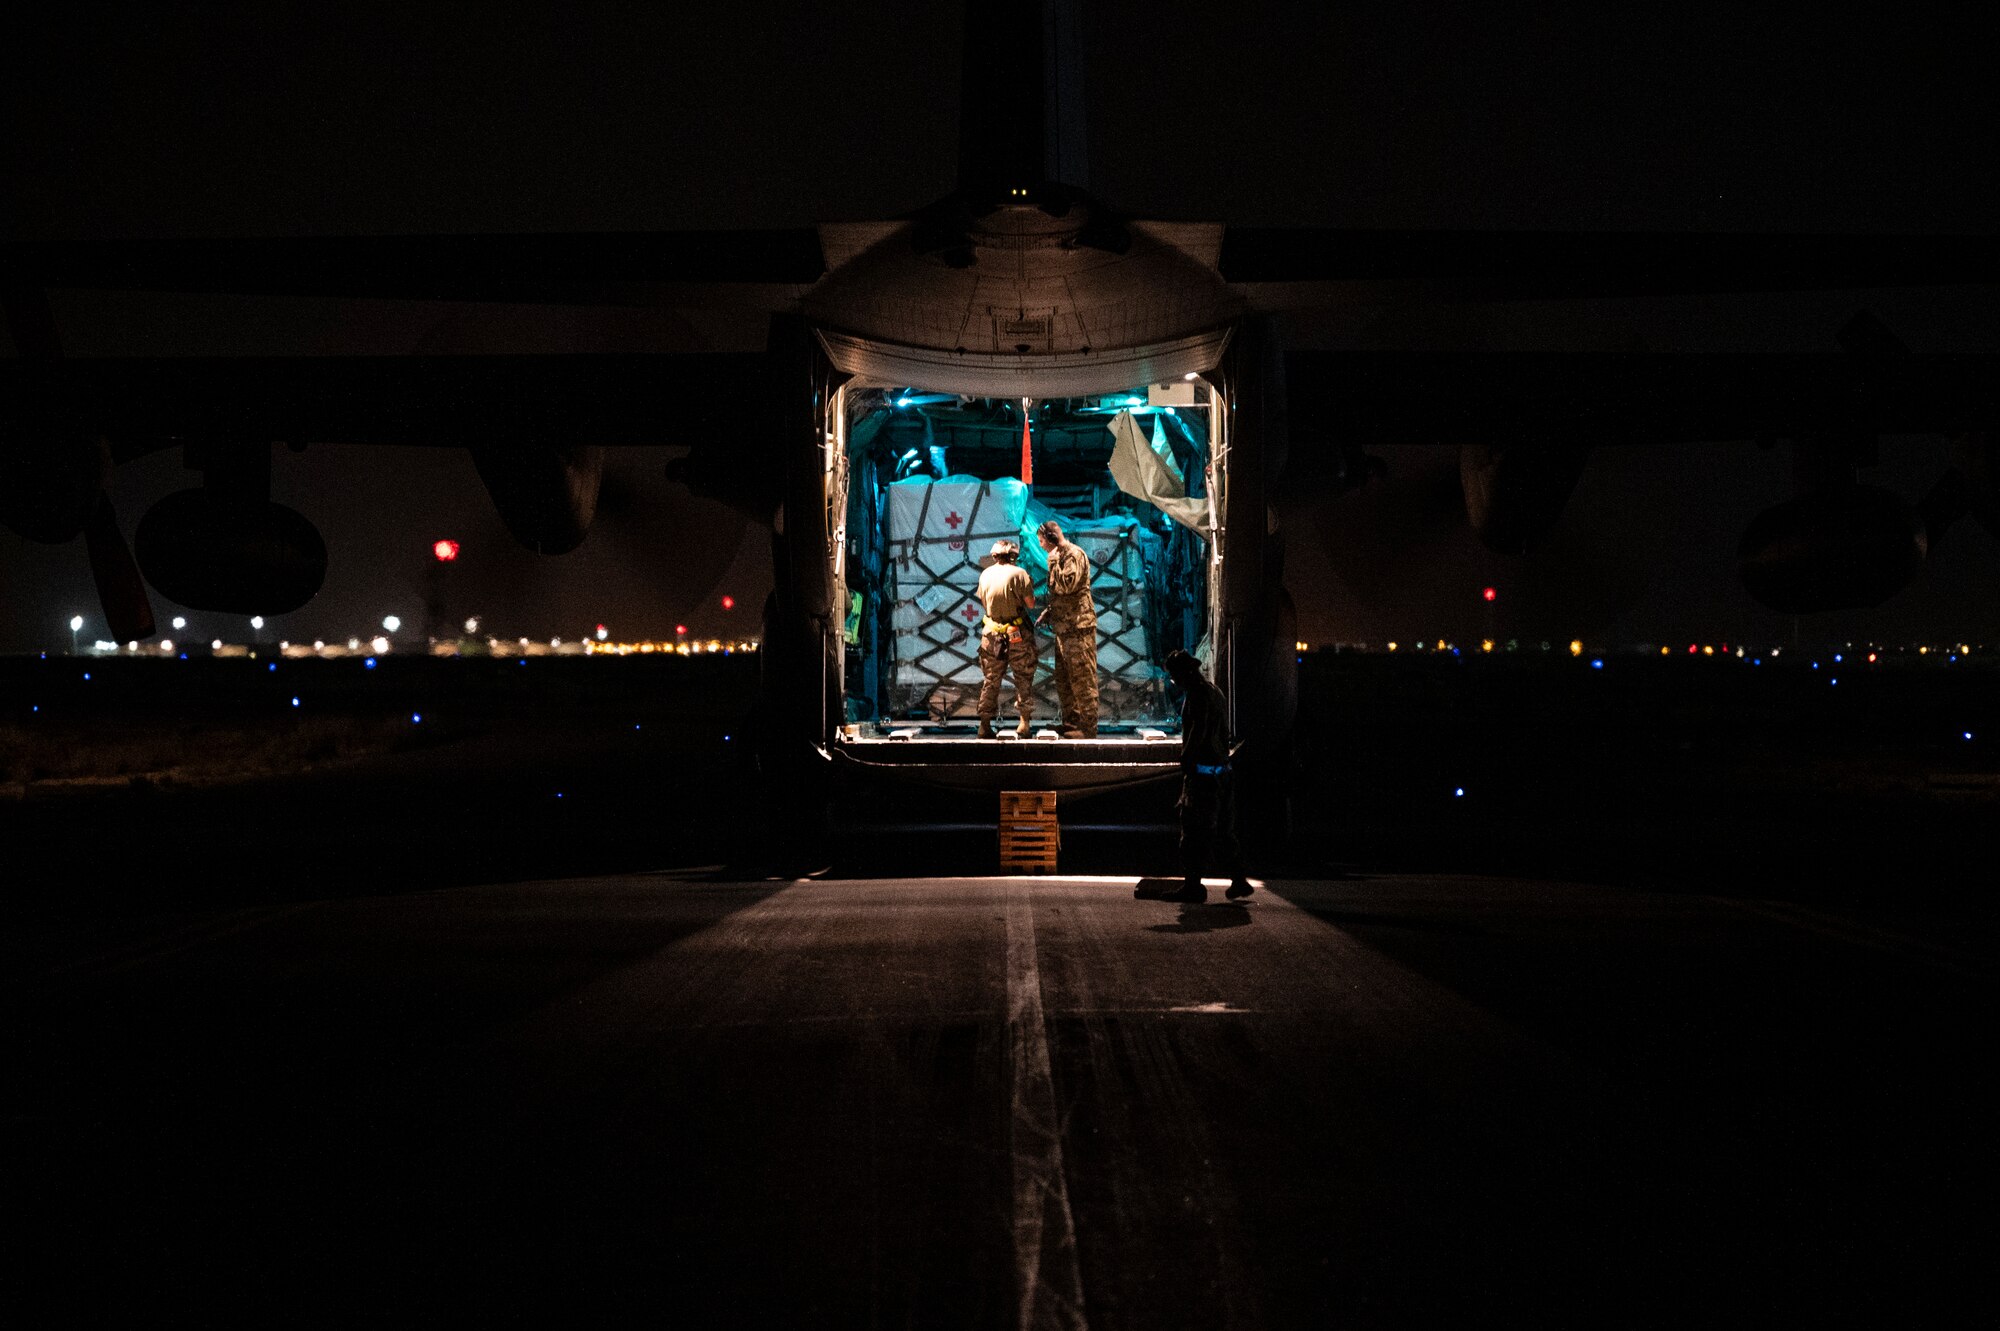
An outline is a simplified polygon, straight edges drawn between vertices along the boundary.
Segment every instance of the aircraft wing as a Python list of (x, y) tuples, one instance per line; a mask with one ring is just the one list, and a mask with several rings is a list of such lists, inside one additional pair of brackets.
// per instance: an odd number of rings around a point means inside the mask
[(1704, 440), (1964, 431), (2000, 425), (2000, 355), (1985, 353), (1859, 355), (1848, 353), (1445, 352), (1293, 351), (1284, 360), (1297, 437), (1319, 433), (1357, 444), (1489, 442), (1508, 439), (1587, 444), (1686, 442)]
[(78, 358), (43, 361), (0, 361), (0, 402), (29, 402), (42, 417), (111, 437), (118, 457), (139, 456), (175, 439), (220, 437), (313, 442), (460, 446), (553, 436), (596, 445), (695, 444), (716, 404), (752, 400), (766, 385), (766, 357), (759, 351), (674, 354)]
[(196, 292), (259, 295), (582, 304), (654, 304), (686, 285), (751, 284), (804, 288), (826, 269), (817, 232), (811, 228), (773, 230), (584, 234), (358, 236), (290, 238), (21, 242), (0, 247), (0, 283), (11, 289), (95, 289)]
[(1446, 300), (1558, 299), (2000, 283), (2000, 237), (1989, 235), (1816, 235), (1748, 233), (1417, 231), (1231, 227), (1224, 232), (1219, 263), (1221, 275), (1235, 285), (1318, 283), (1404, 287), (1411, 298)]
[[(1290, 393), (1355, 442), (1459, 442), (1511, 437), (1603, 443), (1887, 432), (1954, 431), (2000, 424), (2000, 357), (1990, 354), (2000, 306), (2000, 238), (1981, 235), (1824, 235), (1606, 232), (1526, 233), (1230, 227), (1223, 235), (1217, 267), (1251, 309), (1281, 320)], [(1945, 289), (1955, 309), (1974, 312), (1973, 351), (1911, 353), (1891, 330), (1869, 316), (1806, 331), (1808, 346), (1824, 338), (1826, 353), (1608, 349), (1638, 341), (1624, 325), (1612, 339), (1575, 310), (1603, 300), (1660, 308), (1689, 299), (1890, 289), (1906, 292)], [(1451, 313), (1478, 305), (1490, 318)]]

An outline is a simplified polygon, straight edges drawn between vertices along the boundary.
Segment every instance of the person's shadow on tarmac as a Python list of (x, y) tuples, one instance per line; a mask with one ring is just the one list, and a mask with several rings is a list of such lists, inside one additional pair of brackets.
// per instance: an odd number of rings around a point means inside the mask
[[(1145, 926), (1149, 932), (1196, 933), (1246, 926), (1253, 922), (1245, 903), (1224, 900), (1202, 904), (1180, 904), (1177, 922), (1169, 924), (1154, 924)], [(1179, 880), (1165, 880), (1145, 879), (1141, 884), (1162, 884), (1177, 887)]]

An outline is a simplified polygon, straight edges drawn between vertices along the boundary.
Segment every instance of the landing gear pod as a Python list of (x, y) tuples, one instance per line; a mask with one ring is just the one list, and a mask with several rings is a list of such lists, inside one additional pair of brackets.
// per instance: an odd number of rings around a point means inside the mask
[(1923, 524), (1914, 510), (1898, 496), (1880, 487), (1854, 484), (1816, 492), (1767, 509), (1752, 520), (1739, 542), (1739, 574), (1746, 589), (1757, 601), (1779, 612), (1796, 614), (1867, 607), (1881, 603), (1913, 581), (1923, 566), (1928, 548)]
[(102, 492), (111, 468), (110, 450), (102, 439), (10, 429), (0, 439), (0, 522), (26, 539), (47, 544), (63, 544), (82, 534)]
[(555, 555), (569, 553), (583, 542), (595, 514), (604, 466), (604, 449), (591, 445), (531, 443), (477, 444), (470, 449), (473, 461), (507, 529), (522, 546), (537, 553)]
[(158, 501), (141, 519), (134, 542), (138, 563), (148, 582), (168, 598), (196, 609), (243, 614), (284, 614), (309, 603), (324, 582), (328, 563), (325, 542), (312, 523), (296, 510), (265, 500), (217, 497), (206, 490), (183, 490)]
[(1582, 445), (1570, 444), (1513, 443), (1464, 445), (1460, 451), (1460, 473), (1468, 519), (1475, 533), (1488, 548), (1501, 554), (1524, 555), (1540, 547), (1552, 532), (1580, 478), (1589, 451)]

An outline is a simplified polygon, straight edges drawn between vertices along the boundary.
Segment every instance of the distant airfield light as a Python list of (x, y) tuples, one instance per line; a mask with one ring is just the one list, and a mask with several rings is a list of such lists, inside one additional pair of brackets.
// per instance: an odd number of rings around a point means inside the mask
[(1837, 664), (1843, 662), (1844, 658), (1842, 654), (1836, 653), (1833, 658), (1834, 662)]
[(721, 605), (724, 610), (732, 610), (736, 604), (734, 596), (728, 595), (724, 595), (721, 599)]
[(1462, 798), (1465, 794), (1465, 787), (1454, 787), (1454, 797), (1458, 797)]
[(260, 630), (265, 626), (265, 622), (262, 616), (253, 616), (249, 622), (253, 630)]
[(185, 629), (187, 621), (184, 617), (176, 617), (172, 621), (172, 627), (177, 631)]
[(372, 656), (364, 659), (364, 668), (368, 670), (374, 670), (377, 666), (377, 659)]
[(1919, 651), (1919, 655), (1927, 655), (1929, 651), (1928, 646), (1920, 646)]
[(136, 640), (129, 640), (126, 644), (126, 650), (129, 652), (136, 652), (138, 648), (138, 644)]
[(398, 616), (390, 615), (383, 618), (382, 627), (390, 633), (395, 633), (401, 628), (402, 622)]
[(222, 648), (223, 644), (221, 639), (218, 638), (211, 641), (211, 651), (218, 651)]
[(316, 640), (313, 646), (314, 652), (322, 652), (325, 647), (324, 640)]
[(432, 550), (435, 558), (438, 562), (445, 563), (452, 562), (458, 557), (460, 546), (455, 540), (441, 539), (433, 543)]
[(1877, 653), (1873, 652), (1870, 652), (1867, 657), (1868, 663), (1876, 663), (1878, 658)]
[(1972, 650), (1970, 644), (1961, 644), (1959, 648), (1960, 654), (1965, 655), (1970, 655)]
[(371, 645), (372, 650), (378, 654), (383, 654), (388, 652), (390, 648), (390, 642), (384, 637), (378, 636), (372, 640)]
[(360, 647), (360, 642), (358, 638), (350, 638), (347, 643), (348, 650), (353, 651), (358, 651)]
[(299, 697), (295, 696), (290, 699), (290, 704), (293, 708), (297, 708), (301, 705)]
[(412, 724), (421, 724), (423, 718), (422, 717), (421, 713), (411, 713), (411, 720)]
[(1705, 656), (1713, 657), (1715, 653), (1715, 648), (1711, 645), (1705, 645), (1702, 650), (1702, 654)]
[(174, 643), (170, 640), (162, 640), (160, 647), (163, 653), (171, 654), (174, 650)]
[(69, 626), (73, 632), (80, 631), (85, 621), (81, 615), (77, 615), (72, 617), (69, 622)]
[(1962, 732), (1962, 738), (1966, 741), (1971, 741), (1974, 737), (1974, 733), (1970, 731)]
[(598, 641), (604, 641), (608, 639), (608, 630), (606, 626), (602, 624), (598, 624), (595, 628), (595, 636)]
[(1604, 662), (1602, 658), (1594, 658), (1591, 663), (1592, 668), (1600, 670), (1604, 668)]
[(1398, 649), (1398, 643), (1395, 641), (1391, 641), (1387, 643), (1387, 648), (1389, 652), (1396, 652)]
[(1494, 640), (1490, 639), (1483, 639), (1481, 646), (1482, 652), (1491, 653), (1494, 648)]
[(464, 630), (468, 635), (477, 633), (480, 620), (476, 617), (470, 617), (464, 621)]
[(1497, 589), (1491, 586), (1488, 586), (1482, 589), (1481, 596), (1484, 601), (1491, 603), (1497, 601)]
[(678, 636), (685, 636), (688, 631), (687, 626), (683, 624), (676, 624), (675, 631)]
[(1583, 645), (1581, 641), (1572, 639), (1569, 644), (1569, 650), (1572, 656), (1580, 656), (1583, 650)]
[(1689, 654), (1696, 654), (1698, 650), (1698, 644), (1690, 644), (1688, 650)]
[(267, 672), (275, 672), (277, 666), (275, 662), (274, 662), (267, 665)]

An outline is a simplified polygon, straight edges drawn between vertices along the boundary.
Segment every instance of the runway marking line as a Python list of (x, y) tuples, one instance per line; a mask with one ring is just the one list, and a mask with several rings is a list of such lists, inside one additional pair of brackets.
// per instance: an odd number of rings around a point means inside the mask
[(1062, 1146), (1062, 1126), (1056, 1106), (1031, 899), (1026, 883), (1011, 888), (1005, 913), (1008, 1022), (1011, 1049), (1010, 1086), (1011, 1098), (1010, 1143), (1018, 1327), (1023, 1331), (1086, 1327), (1073, 1216), (1067, 1188)]

